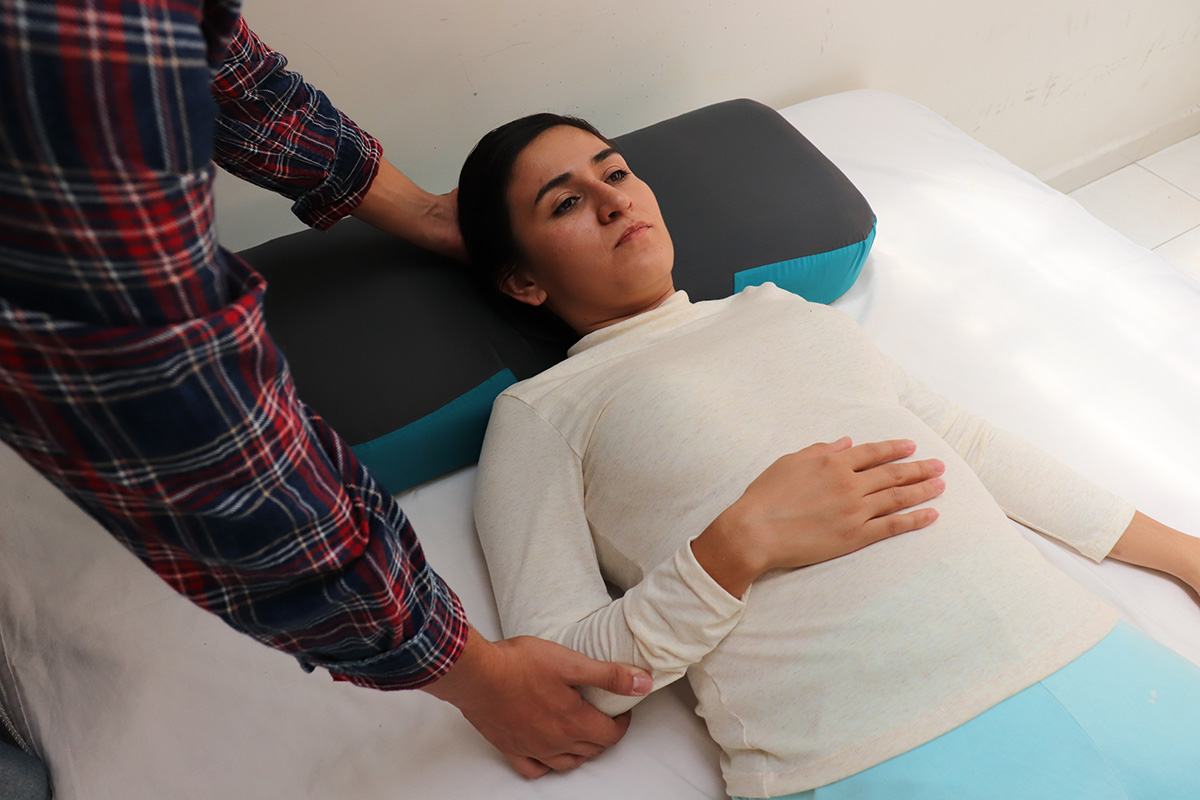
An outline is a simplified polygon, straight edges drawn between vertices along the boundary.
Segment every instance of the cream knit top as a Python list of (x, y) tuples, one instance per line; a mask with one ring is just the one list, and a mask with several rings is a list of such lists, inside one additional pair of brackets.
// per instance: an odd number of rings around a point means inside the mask
[[(506, 636), (532, 634), (557, 641), (595, 658), (635, 664), (652, 672), (657, 688), (687, 674), (711, 735), (723, 750), (722, 767), (729, 794), (766, 798), (801, 791), (841, 779), (929, 741), (1057, 670), (1098, 642), (1116, 624), (1114, 612), (1046, 562), (1005, 515), (1101, 560), (1131, 521), (1134, 509), (1032, 447), (933, 394), (881, 355), (849, 316), (767, 285), (725, 299), (693, 304), (679, 291), (656, 309), (584, 336), (564, 362), (507, 390), (495, 403), (479, 468), (475, 513)], [(930, 526), (819, 565), (765, 574), (740, 599), (727, 594), (697, 563), (688, 544), (776, 458), (819, 441), (834, 441), (847, 434), (857, 443), (900, 437), (917, 441), (916, 457), (943, 459), (947, 490), (932, 503), (941, 516)], [(609, 714), (617, 714), (636, 702), (597, 691), (586, 696)], [(613, 601), (605, 581), (624, 592)]]

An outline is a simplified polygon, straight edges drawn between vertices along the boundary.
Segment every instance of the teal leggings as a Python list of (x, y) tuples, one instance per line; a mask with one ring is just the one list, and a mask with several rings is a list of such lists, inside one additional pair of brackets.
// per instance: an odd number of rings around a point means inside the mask
[(790, 795), (781, 800), (1139, 800), (1195, 800), (1200, 797), (1200, 668), (1122, 622), (1100, 643), (1066, 667), (957, 728), (913, 750), (830, 785)]

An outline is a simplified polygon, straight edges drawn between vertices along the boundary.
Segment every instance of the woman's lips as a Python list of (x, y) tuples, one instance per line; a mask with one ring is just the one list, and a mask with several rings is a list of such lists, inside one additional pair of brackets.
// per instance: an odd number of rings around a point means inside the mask
[(633, 222), (624, 230), (615, 247), (619, 247), (631, 239), (641, 234), (641, 232), (649, 229), (650, 225), (644, 222)]

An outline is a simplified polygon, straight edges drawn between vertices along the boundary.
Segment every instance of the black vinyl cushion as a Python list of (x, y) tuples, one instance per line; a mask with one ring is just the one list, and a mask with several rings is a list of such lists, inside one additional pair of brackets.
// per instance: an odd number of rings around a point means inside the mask
[[(288, 360), (300, 397), (335, 428), (388, 490), (397, 492), (475, 461), (493, 399), (509, 384), (531, 376), (562, 359), (570, 342), (529, 328), (512, 319), (456, 264), (349, 218), (326, 233), (308, 231), (281, 237), (240, 254), (268, 280), (265, 308), (268, 329)], [(852, 285), (871, 246), (875, 219), (867, 202), (842, 173), (774, 110), (750, 100), (735, 100), (703, 108), (616, 138), (632, 170), (653, 188), (676, 247), (675, 284), (694, 300), (715, 299), (768, 279), (815, 302), (830, 302)]]

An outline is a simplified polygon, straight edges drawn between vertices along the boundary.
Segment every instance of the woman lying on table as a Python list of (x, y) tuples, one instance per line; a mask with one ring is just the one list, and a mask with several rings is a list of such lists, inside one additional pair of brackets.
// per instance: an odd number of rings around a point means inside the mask
[[(1044, 560), (1007, 517), (1061, 540), (1096, 561), (1108, 556), (1168, 572), (1200, 587), (1200, 541), (1158, 524), (1024, 442), (951, 405), (882, 356), (849, 316), (767, 285), (718, 301), (693, 303), (672, 284), (673, 248), (653, 195), (610, 142), (581, 120), (536, 114), (489, 133), (465, 162), (459, 185), (459, 220), (473, 262), (509, 298), (551, 311), (581, 336), (564, 362), (507, 390), (495, 404), (479, 469), (476, 517), (506, 635), (530, 634), (552, 639), (595, 658), (632, 663), (650, 671), (659, 687), (687, 674), (710, 732), (723, 751), (722, 768), (729, 794), (748, 797), (847, 798), (1200, 798), (1200, 669), (1118, 621), (1116, 613)], [(844, 451), (846, 433), (856, 441), (899, 439), (911, 442), (914, 456), (944, 464), (943, 479), (930, 469), (930, 496), (945, 488), (927, 527), (853, 551), (723, 510), (747, 493), (781, 491), (768, 477), (802, 447)], [(596, 694), (589, 698), (613, 715), (637, 701)], [(712, 164), (713, 191), (720, 191), (721, 164)], [(606, 580), (625, 592), (612, 601)]]

